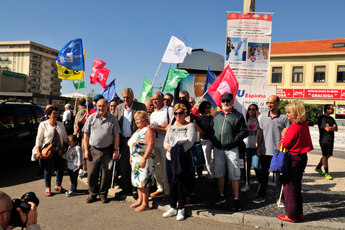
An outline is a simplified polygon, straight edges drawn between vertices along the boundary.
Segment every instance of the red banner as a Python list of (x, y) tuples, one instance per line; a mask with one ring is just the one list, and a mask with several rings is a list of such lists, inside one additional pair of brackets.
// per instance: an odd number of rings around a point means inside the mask
[(277, 91), (277, 95), (282, 98), (300, 98), (329, 99), (345, 99), (345, 90), (335, 89), (284, 89), (278, 88)]
[(93, 63), (92, 72), (91, 70), (90, 79), (90, 84), (96, 84), (97, 82), (96, 72), (104, 67), (106, 63), (105, 62), (101, 60), (96, 58)]

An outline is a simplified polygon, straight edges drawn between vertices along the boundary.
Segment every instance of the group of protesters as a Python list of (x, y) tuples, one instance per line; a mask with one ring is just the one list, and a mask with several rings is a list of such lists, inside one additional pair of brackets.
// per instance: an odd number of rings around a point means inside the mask
[[(232, 186), (233, 198), (231, 205), (233, 211), (241, 211), (239, 196), (240, 191), (246, 192), (250, 190), (251, 172), (253, 166), (258, 183), (257, 197), (253, 202), (257, 204), (265, 202), (271, 160), (276, 149), (281, 146), (288, 149), (290, 156), (288, 175), (275, 174), (276, 188), (275, 197), (279, 207), (285, 207), (286, 215), (277, 216), (280, 220), (294, 222), (304, 220), (301, 187), (303, 173), (307, 163), (307, 152), (313, 150), (304, 105), (298, 101), (286, 105), (286, 116), (278, 109), (280, 101), (278, 96), (272, 95), (267, 100), (268, 113), (260, 113), (257, 104), (250, 104), (245, 116), (234, 108), (234, 96), (229, 93), (223, 93), (221, 100), (221, 106), (217, 107), (217, 112), (211, 115), (212, 104), (204, 99), (197, 110), (194, 98), (186, 91), (181, 91), (175, 101), (172, 94), (157, 92), (143, 103), (136, 101), (132, 88), (124, 88), (122, 92), (122, 100), (118, 98), (109, 102), (100, 95), (95, 96), (93, 105), (85, 107), (86, 101), (81, 97), (78, 102), (78, 110), (73, 113), (70, 109), (70, 105), (66, 105), (63, 123), (58, 122), (58, 108), (50, 105), (46, 110), (47, 120), (40, 123), (36, 140), (35, 157), (40, 160), (44, 170), (45, 186), (45, 196), (51, 196), (51, 172), (53, 167), (57, 170), (55, 191), (71, 196), (76, 196), (78, 172), (81, 177), (87, 177), (89, 194), (86, 203), (96, 202), (98, 195), (102, 203), (108, 203), (108, 191), (112, 185), (112, 179), (122, 191), (117, 195), (137, 195), (137, 201), (129, 206), (137, 211), (149, 210), (149, 197), (159, 197), (170, 202), (170, 207), (162, 217), (176, 216), (177, 221), (185, 219), (185, 205), (189, 203), (194, 192), (195, 173), (200, 177), (205, 170), (209, 180), (216, 180), (218, 185), (218, 194), (214, 194), (215, 198), (214, 204), (218, 205), (226, 202), (224, 188), (227, 178)], [(205, 166), (194, 168), (188, 162), (188, 155), (195, 143), (201, 143), (205, 160)], [(65, 160), (67, 160), (68, 171), (71, 179), (71, 189), (67, 191), (61, 186)], [(52, 143), (53, 157), (48, 159), (42, 157), (42, 147)], [(337, 125), (325, 120), (318, 128), (331, 132), (336, 131)], [(334, 149), (328, 146), (316, 171), (322, 173), (321, 167)], [(244, 173), (245, 184), (240, 190), (241, 167), (241, 158), (245, 161)], [(65, 128), (72, 119), (74, 126), (73, 133), (68, 136)], [(156, 191), (149, 191), (152, 186), (157, 187)], [(324, 166), (328, 175), (328, 165)]]

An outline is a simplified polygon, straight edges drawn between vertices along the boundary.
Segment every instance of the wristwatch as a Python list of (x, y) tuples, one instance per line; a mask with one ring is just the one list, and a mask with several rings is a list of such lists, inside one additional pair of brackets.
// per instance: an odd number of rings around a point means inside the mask
[(118, 148), (114, 148), (114, 151), (119, 151), (119, 149)]

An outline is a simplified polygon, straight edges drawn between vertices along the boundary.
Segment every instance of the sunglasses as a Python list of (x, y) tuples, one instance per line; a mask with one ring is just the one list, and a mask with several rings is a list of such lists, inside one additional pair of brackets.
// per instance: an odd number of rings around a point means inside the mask
[(211, 106), (207, 106), (204, 108), (211, 109)]
[(168, 99), (164, 98), (164, 101), (171, 101), (171, 99)]
[(248, 111), (256, 111), (256, 109), (254, 108), (248, 108)]
[(230, 103), (232, 101), (229, 99), (222, 99), (222, 101), (220, 102), (225, 103)]
[(179, 97), (179, 100), (186, 100), (186, 97)]
[(183, 112), (174, 112), (174, 114), (175, 116), (180, 115), (186, 114)]

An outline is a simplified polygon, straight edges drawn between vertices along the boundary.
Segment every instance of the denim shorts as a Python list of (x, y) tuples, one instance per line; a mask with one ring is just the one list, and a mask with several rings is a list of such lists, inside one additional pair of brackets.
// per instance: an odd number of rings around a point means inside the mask
[(221, 150), (214, 147), (214, 177), (217, 178), (225, 177), (226, 167), (228, 171), (228, 178), (231, 180), (239, 180), (241, 174), (240, 170), (239, 157), (239, 151), (237, 147), (229, 150)]

